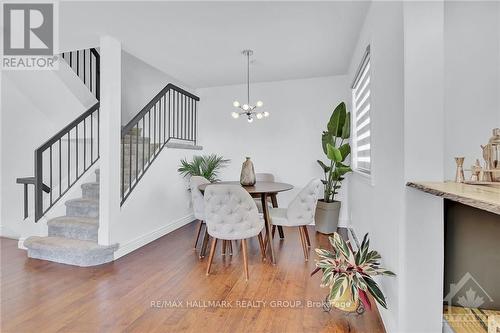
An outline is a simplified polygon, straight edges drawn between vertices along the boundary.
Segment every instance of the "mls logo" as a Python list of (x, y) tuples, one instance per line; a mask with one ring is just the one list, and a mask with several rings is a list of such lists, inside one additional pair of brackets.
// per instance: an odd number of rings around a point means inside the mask
[(11, 55), (15, 56), (22, 55), (53, 55), (54, 47), (54, 8), (52, 3), (41, 3), (19, 4), (4, 4), (3, 13), (3, 18), (5, 27), (4, 32), (4, 55)]

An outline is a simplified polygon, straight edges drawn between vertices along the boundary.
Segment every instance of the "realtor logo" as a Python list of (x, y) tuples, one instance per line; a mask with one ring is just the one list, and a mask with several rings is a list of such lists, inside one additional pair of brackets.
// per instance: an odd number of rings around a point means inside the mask
[(3, 50), (2, 69), (29, 69), (33, 70), (44, 69), (54, 69), (56, 64), (54, 54), (57, 49), (56, 44), (57, 27), (56, 23), (56, 3), (44, 3), (37, 2), (33, 3), (3, 3), (3, 20), (4, 24), (3, 37)]
[(53, 3), (33, 3), (31, 4), (4, 4), (4, 11), (3, 15), (5, 27), (4, 32), (4, 55), (53, 55), (54, 33)]

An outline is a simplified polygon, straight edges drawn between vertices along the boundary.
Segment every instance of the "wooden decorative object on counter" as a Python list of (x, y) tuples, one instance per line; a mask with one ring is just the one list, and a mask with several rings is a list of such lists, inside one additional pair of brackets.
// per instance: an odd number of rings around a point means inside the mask
[(457, 166), (456, 173), (455, 182), (459, 183), (463, 183), (465, 180), (463, 167), (464, 159), (466, 158), (462, 157), (455, 157), (455, 159)]

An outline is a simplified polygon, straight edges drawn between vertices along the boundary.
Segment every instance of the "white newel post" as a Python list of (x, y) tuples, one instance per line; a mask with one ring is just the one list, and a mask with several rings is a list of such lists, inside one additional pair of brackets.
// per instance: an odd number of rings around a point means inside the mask
[[(443, 167), (444, 157), (444, 4), (441, 0), (433, 2), (404, 2), (404, 98), (405, 102), (404, 119), (404, 160), (405, 180), (430, 181), (442, 181), (444, 177)], [(444, 265), (444, 238), (443, 203), (441, 198), (425, 195), (407, 187), (405, 193), (405, 220), (403, 236), (400, 243), (404, 258), (403, 267), (400, 277), (402, 284), (400, 295), (401, 323), (399, 332), (442, 332), (443, 277)]]
[(112, 234), (113, 226), (116, 225), (120, 209), (120, 151), (121, 129), (121, 43), (113, 37), (107, 36), (103, 36), (100, 40), (101, 77), (100, 114), (100, 190), (99, 227), (98, 240), (100, 245), (108, 245), (112, 243)]

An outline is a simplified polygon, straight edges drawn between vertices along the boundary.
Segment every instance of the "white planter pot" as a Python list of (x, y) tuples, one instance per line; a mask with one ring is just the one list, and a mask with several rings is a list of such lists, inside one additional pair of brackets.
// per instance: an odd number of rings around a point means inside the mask
[(315, 216), (315, 220), (316, 230), (317, 231), (323, 234), (332, 234), (337, 231), (339, 217), (341, 205), (341, 201), (336, 201), (329, 203), (319, 200), (317, 204)]

